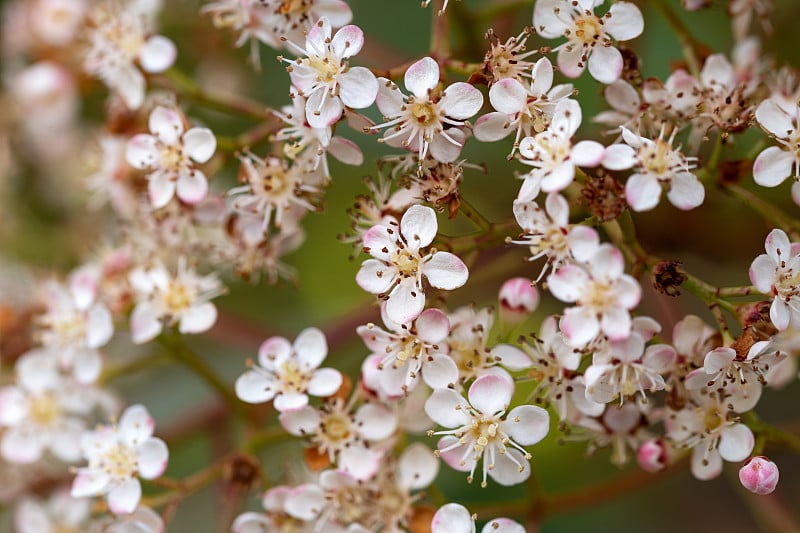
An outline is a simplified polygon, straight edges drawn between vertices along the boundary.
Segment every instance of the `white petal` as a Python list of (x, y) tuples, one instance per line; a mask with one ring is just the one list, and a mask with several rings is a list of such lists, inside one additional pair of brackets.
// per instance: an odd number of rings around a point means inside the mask
[(463, 82), (456, 82), (446, 88), (439, 104), (440, 111), (448, 117), (458, 120), (462, 120), (467, 119), (473, 116), (479, 111), (483, 104), (483, 96), (481, 92), (470, 84)]
[(432, 242), (438, 231), (438, 224), (434, 210), (427, 206), (413, 205), (406, 211), (401, 220), (400, 227), (400, 232), (408, 244), (410, 250), (416, 251), (423, 247), (427, 246)]
[(605, 154), (605, 148), (600, 143), (593, 141), (580, 141), (573, 146), (570, 156), (574, 165), (584, 167), (594, 167), (603, 162)]
[(375, 449), (368, 449), (358, 445), (353, 445), (344, 449), (339, 455), (340, 469), (359, 480), (366, 480), (372, 478), (380, 468), (383, 457), (383, 453)]
[(695, 478), (705, 481), (715, 478), (722, 472), (722, 458), (717, 450), (713, 449), (707, 453), (705, 444), (701, 443), (693, 448), (691, 462), (691, 471)]
[(159, 155), (159, 150), (156, 145), (157, 140), (154, 136), (146, 134), (138, 134), (131, 138), (126, 145), (126, 161), (133, 167), (141, 170), (153, 167), (158, 159)]
[(81, 468), (78, 471), (72, 485), (70, 493), (72, 497), (77, 498), (89, 497), (101, 494), (107, 486), (110, 480), (109, 476), (104, 471), (98, 470), (91, 470), (87, 468)]
[(452, 389), (435, 389), (425, 404), (425, 412), (433, 421), (442, 426), (448, 428), (457, 428), (468, 424), (472, 421), (466, 409), (467, 403), (461, 395)]
[(339, 29), (333, 37), (331, 41), (331, 47), (337, 57), (344, 58), (349, 58), (359, 53), (364, 43), (364, 37), (363, 32), (358, 26), (352, 25), (348, 25)]
[(442, 289), (451, 290), (461, 287), (466, 283), (469, 275), (467, 267), (458, 257), (451, 253), (439, 251), (432, 256), (430, 260), (423, 265), (423, 273), (433, 287)]
[(791, 152), (785, 151), (778, 147), (773, 146), (767, 148), (758, 155), (754, 163), (753, 170), (753, 177), (755, 182), (760, 185), (766, 187), (775, 187), (781, 183), (792, 174), (792, 167), (795, 163), (795, 157)]
[(449, 503), (439, 508), (434, 515), (431, 524), (431, 533), (474, 533), (476, 529), (471, 515), (467, 509), (461, 505), (456, 503)]
[(758, 107), (756, 111), (756, 119), (765, 130), (779, 138), (788, 138), (795, 128), (791, 118), (780, 106), (771, 99), (766, 99)]
[(314, 372), (307, 386), (307, 392), (313, 396), (322, 397), (326, 397), (335, 393), (341, 386), (343, 379), (339, 371), (332, 368), (321, 368)]
[(133, 512), (138, 505), (141, 498), (141, 484), (137, 478), (130, 478), (111, 490), (107, 496), (107, 500), (110, 511), (115, 514), (129, 514)]
[(523, 351), (516, 347), (509, 344), (499, 344), (491, 347), (491, 354), (499, 364), (508, 369), (514, 371), (522, 370), (532, 366), (531, 358)]
[(431, 344), (435, 344), (444, 341), (450, 331), (450, 322), (446, 314), (434, 307), (423, 312), (418, 318), (415, 323), (417, 331), (417, 336), (424, 342)]
[(166, 172), (157, 171), (150, 175), (148, 182), (148, 192), (151, 205), (156, 209), (166, 206), (174, 196), (176, 186), (174, 181)]
[(630, 84), (623, 80), (618, 80), (607, 86), (604, 92), (604, 96), (608, 102), (614, 109), (623, 111), (629, 114), (639, 113), (640, 99), (639, 95), (636, 91)]
[(413, 278), (405, 278), (390, 293), (386, 305), (386, 312), (388, 317), (395, 323), (402, 324), (408, 323), (418, 317), (424, 309), (425, 301), (425, 295), (416, 287), (416, 280)]
[(281, 393), (276, 396), (273, 403), (276, 410), (282, 413), (300, 410), (308, 405), (308, 397), (306, 394), (298, 393)]
[(351, 108), (358, 109), (363, 109), (369, 107), (375, 102), (378, 92), (378, 82), (373, 73), (368, 69), (364, 67), (352, 67), (349, 71), (339, 77), (339, 96), (344, 104)]
[(429, 448), (420, 442), (417, 442), (410, 445), (405, 449), (400, 457), (397, 470), (398, 474), (398, 485), (402, 488), (412, 491), (422, 489), (428, 486), (433, 482), (437, 475), (439, 470), (439, 462)]
[(213, 155), (216, 149), (216, 138), (210, 129), (195, 127), (186, 132), (182, 137), (185, 154), (197, 163), (201, 164), (207, 162)]
[(361, 267), (356, 275), (356, 282), (361, 288), (370, 293), (375, 294), (381, 294), (386, 292), (393, 285), (396, 275), (396, 270), (388, 266), (383, 262), (375, 259), (368, 259), (362, 263)]
[(514, 441), (523, 446), (534, 445), (546, 437), (549, 431), (550, 425), (550, 420), (548, 412), (544, 409), (540, 407), (531, 405), (521, 405), (511, 410), (506, 417), (501, 427)]
[(508, 448), (505, 454), (495, 454), (495, 468), (489, 471), (489, 476), (495, 481), (501, 485), (506, 486), (512, 486), (523, 482), (529, 478), (531, 471), (529, 462), (519, 450)]
[(614, 3), (609, 10), (609, 18), (605, 18), (605, 29), (611, 36), (620, 41), (624, 41), (632, 39), (642, 34), (644, 27), (644, 23), (642, 14), (636, 5), (632, 3), (623, 1)]
[(507, 518), (496, 518), (486, 523), (484, 527), (482, 528), (481, 533), (525, 533), (525, 528), (517, 522)]
[(331, 155), (339, 161), (345, 164), (355, 166), (359, 166), (363, 164), (364, 158), (362, 151), (355, 143), (347, 139), (338, 136), (332, 138), (327, 148), (327, 153)]
[(721, 430), (719, 445), (719, 453), (723, 459), (733, 462), (737, 462), (745, 460), (751, 454), (754, 444), (754, 437), (752, 432), (745, 424), (735, 424)]
[(752, 263), (749, 270), (749, 277), (756, 289), (760, 292), (767, 294), (771, 292), (773, 283), (775, 282), (775, 278), (777, 265), (775, 259), (766, 254), (760, 254)]
[(583, 72), (586, 66), (585, 62), (582, 61), (582, 57), (584, 53), (582, 47), (578, 46), (570, 47), (561, 47), (558, 52), (557, 61), (560, 72), (569, 78), (578, 78)]
[[(530, 89), (530, 93), (536, 96), (544, 95), (549, 91), (552, 86), (553, 80), (553, 69), (552, 64), (547, 57), (541, 57), (535, 64), (532, 70), (531, 77), (532, 79)], [(559, 87), (566, 88), (566, 84), (557, 87), (554, 91)], [(551, 92), (550, 97), (554, 96)]]
[(245, 402), (254, 404), (267, 402), (273, 399), (276, 393), (276, 384), (274, 380), (259, 372), (249, 370), (240, 376), (235, 383), (235, 391), (238, 398)]
[(697, 207), (703, 203), (705, 195), (704, 188), (696, 176), (688, 172), (680, 172), (675, 175), (671, 181), (667, 196), (670, 202), (675, 206), (683, 210), (688, 210)]
[(283, 428), (292, 435), (298, 436), (302, 436), (316, 433), (319, 429), (320, 419), (319, 413), (313, 408), (307, 406), (302, 409), (295, 411), (287, 412), (279, 414), (279, 420)]
[(139, 476), (144, 479), (153, 479), (159, 477), (166, 469), (169, 456), (168, 448), (165, 442), (158, 438), (150, 438), (141, 445), (137, 451)]
[(548, 276), (547, 280), (547, 284), (550, 291), (556, 298), (564, 302), (576, 302), (582, 295), (586, 286), (589, 282), (589, 276), (583, 268), (574, 264), (566, 264), (560, 268), (554, 273)]
[(657, 180), (654, 176), (647, 174), (632, 174), (626, 183), (625, 190), (626, 200), (633, 210), (638, 211), (644, 211), (652, 209), (658, 204), (661, 193), (661, 187)]
[(163, 72), (173, 65), (177, 56), (177, 49), (174, 43), (169, 39), (160, 35), (154, 35), (147, 40), (139, 51), (139, 62), (145, 72), (154, 73)]
[(444, 388), (454, 385), (458, 382), (459, 372), (458, 367), (453, 359), (449, 356), (442, 354), (433, 354), (423, 365), (422, 377), (426, 384), (433, 389)]
[(161, 333), (163, 327), (161, 322), (157, 317), (154, 310), (149, 304), (139, 304), (134, 309), (131, 315), (130, 321), (130, 325), (132, 340), (135, 344), (141, 344), (150, 341)]
[(124, 411), (120, 419), (119, 424), (120, 435), (123, 442), (130, 447), (135, 447), (144, 442), (152, 436), (155, 424), (147, 409), (142, 405), (138, 404), (129, 407)]
[(367, 403), (359, 407), (354, 417), (357, 427), (358, 434), (365, 439), (373, 441), (383, 440), (391, 436), (397, 428), (397, 419), (393, 412), (385, 406), (375, 403)]
[(625, 144), (615, 144), (606, 148), (605, 152), (605, 156), (602, 162), (602, 166), (610, 170), (623, 170), (631, 168), (636, 162), (636, 153), (632, 147)]
[(573, 256), (577, 261), (586, 262), (595, 255), (599, 246), (599, 236), (596, 230), (588, 226), (578, 225), (571, 228), (567, 237), (568, 244)]
[(608, 84), (618, 80), (622, 72), (623, 66), (623, 59), (621, 54), (617, 48), (610, 46), (600, 46), (595, 47), (588, 60), (588, 65), (589, 71), (593, 78), (602, 83)]
[(178, 330), (182, 333), (188, 333), (192, 334), (206, 331), (212, 327), (216, 321), (217, 315), (217, 310), (213, 303), (207, 302), (196, 305), (184, 311), (181, 317)]
[(716, 374), (729, 366), (736, 356), (736, 352), (732, 348), (724, 347), (719, 347), (707, 353), (704, 360), (704, 369), (706, 374)]
[(285, 512), (294, 517), (304, 521), (309, 521), (315, 519), (328, 504), (323, 489), (316, 485), (312, 484), (301, 485), (292, 489), (290, 497), (287, 498), (285, 504)]
[(145, 79), (141, 72), (131, 64), (115, 70), (112, 75), (107, 78), (108, 85), (121, 97), (128, 108), (134, 110), (142, 106), (145, 94)]
[(184, 131), (183, 117), (177, 111), (161, 106), (157, 106), (151, 113), (149, 117), (148, 123), (150, 131), (166, 144), (171, 145), (176, 145), (181, 135)]
[(312, 369), (318, 368), (327, 355), (328, 351), (327, 341), (323, 332), (317, 328), (311, 327), (303, 330), (297, 337), (293, 345), (294, 350), (297, 355), (298, 362), (303, 370), (308, 371)]
[(439, 68), (437, 62), (429, 57), (425, 57), (411, 65), (405, 73), (404, 78), (405, 87), (418, 98), (426, 100), (428, 91), (433, 89), (439, 82)]
[(513, 382), (499, 376), (493, 375), (485, 375), (477, 378), (470, 387), (468, 393), (469, 402), (476, 410), (485, 415), (489, 416), (499, 412), (507, 410), (514, 392), (514, 386)]
[(582, 307), (572, 307), (565, 310), (563, 315), (559, 323), (560, 328), (564, 334), (569, 344), (575, 347), (582, 347), (590, 341), (594, 339), (600, 331), (600, 324), (596, 316), (592, 310)]
[(473, 134), (478, 141), (485, 142), (495, 142), (506, 137), (514, 131), (510, 124), (508, 115), (500, 112), (492, 112), (478, 118), (473, 127)]
[(43, 435), (38, 433), (36, 429), (26, 425), (21, 425), (9, 428), (5, 430), (0, 441), (0, 452), (5, 460), (11, 463), (26, 464), (34, 463), (40, 459), (44, 450), (45, 442)]
[(526, 109), (528, 94), (522, 84), (514, 78), (505, 78), (493, 84), (489, 91), (489, 99), (494, 109), (506, 115), (513, 115)]
[(326, 128), (334, 124), (341, 118), (343, 111), (342, 103), (339, 97), (330, 95), (327, 89), (320, 89), (311, 94), (306, 103), (306, 119), (311, 127), (316, 128)]
[(534, 4), (533, 21), (534, 29), (542, 38), (551, 39), (561, 37), (568, 28), (568, 24), (565, 19), (569, 20), (569, 15), (561, 11), (570, 9), (564, 6), (563, 0), (539, 0)]

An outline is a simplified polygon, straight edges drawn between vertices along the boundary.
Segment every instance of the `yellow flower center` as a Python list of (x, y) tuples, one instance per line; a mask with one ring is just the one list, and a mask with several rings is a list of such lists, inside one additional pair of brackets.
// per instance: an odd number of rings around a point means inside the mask
[(30, 419), (40, 426), (49, 426), (60, 416), (61, 412), (60, 406), (51, 393), (45, 393), (32, 399), (29, 405), (29, 415)]

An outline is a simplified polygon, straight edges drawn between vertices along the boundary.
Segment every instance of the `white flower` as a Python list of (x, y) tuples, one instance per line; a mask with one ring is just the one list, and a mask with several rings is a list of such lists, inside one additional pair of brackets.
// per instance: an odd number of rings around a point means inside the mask
[(753, 168), (753, 178), (757, 184), (767, 187), (774, 187), (780, 184), (788, 177), (794, 177), (792, 189), (794, 198), (800, 195), (800, 128), (797, 124), (800, 120), (800, 108), (796, 104), (790, 111), (772, 99), (766, 99), (756, 108), (756, 119), (761, 127), (778, 142), (780, 146), (771, 146), (762, 151), (756, 158)]
[(66, 287), (54, 282), (47, 283), (45, 287), (45, 303), (48, 311), (40, 317), (42, 328), (40, 338), (43, 345), (55, 351), (63, 368), (70, 371), (80, 382), (91, 383), (96, 379), (101, 369), (101, 360), (98, 349), (106, 344), (112, 336), (114, 330), (111, 314), (105, 305), (96, 301), (98, 290), (96, 277), (86, 270), (78, 270), (71, 277)]
[(575, 302), (576, 306), (565, 309), (560, 326), (570, 344), (576, 347), (582, 347), (594, 339), (602, 332), (612, 340), (620, 340), (628, 336), (631, 330), (631, 321), (629, 310), (638, 305), (641, 295), (641, 288), (634, 278), (624, 273), (624, 260), (620, 251), (608, 243), (604, 243), (598, 246), (594, 254), (583, 264), (566, 264), (548, 277), (547, 282), (550, 291), (558, 299), (565, 302)]
[(16, 505), (14, 512), (14, 524), (16, 533), (60, 533), (85, 530), (85, 526), (91, 514), (90, 500), (72, 498), (67, 490), (60, 489), (52, 493), (46, 502), (27, 496)]
[(531, 364), (530, 358), (518, 348), (509, 344), (499, 344), (489, 347), (488, 342), (494, 319), (493, 309), (488, 306), (477, 310), (471, 306), (465, 306), (457, 309), (448, 316), (451, 327), (449, 335), (446, 340), (449, 347), (449, 355), (457, 364), (459, 376), (459, 385), (485, 374), (501, 375), (511, 380), (511, 376), (504, 368), (515, 371), (529, 368)]
[(563, 99), (556, 105), (550, 125), (548, 129), (531, 137), (527, 137), (520, 142), (520, 162), (535, 168), (524, 176), (524, 181), (518, 195), (518, 200), (527, 201), (534, 200), (541, 190), (548, 193), (563, 190), (573, 181), (575, 174), (575, 167), (594, 167), (601, 163), (605, 154), (605, 148), (595, 141), (581, 141), (573, 145), (571, 139), (581, 124), (582, 116), (580, 105), (575, 100)]
[(529, 247), (531, 255), (527, 260), (534, 261), (544, 257), (546, 261), (536, 280), (537, 283), (549, 270), (555, 271), (565, 264), (575, 260), (585, 260), (593, 254), (599, 244), (599, 236), (596, 230), (586, 225), (569, 223), (569, 205), (566, 199), (558, 193), (552, 192), (546, 196), (544, 211), (536, 202), (515, 200), (513, 206), (513, 211), (517, 222), (524, 231), (524, 235), (510, 242)]
[(395, 84), (385, 78), (379, 78), (379, 91), (375, 102), (387, 121), (373, 128), (389, 128), (382, 139), (391, 146), (402, 147), (419, 154), (420, 165), (428, 155), (440, 162), (447, 163), (455, 161), (461, 152), (466, 136), (461, 129), (467, 119), (475, 115), (483, 105), (483, 97), (479, 90), (466, 82), (455, 82), (442, 91), (437, 90), (440, 72), (437, 62), (428, 56), (409, 66), (404, 78), (405, 86), (412, 94), (407, 96), (400, 92)]
[(213, 155), (216, 149), (216, 138), (209, 128), (192, 128), (184, 132), (183, 118), (179, 112), (158, 105), (149, 115), (149, 128), (152, 135), (138, 134), (129, 141), (126, 153), (126, 159), (131, 166), (141, 170), (153, 170), (147, 176), (150, 201), (154, 208), (161, 208), (168, 204), (175, 194), (183, 201), (189, 204), (197, 204), (205, 198), (208, 190), (206, 175), (194, 165), (207, 162)]
[(339, 29), (333, 37), (331, 24), (327, 17), (323, 17), (310, 29), (306, 37), (304, 49), (288, 40), (286, 44), (291, 46), (301, 57), (295, 60), (283, 59), (291, 65), (287, 68), (294, 86), (300, 95), (306, 97), (305, 116), (310, 126), (316, 128), (326, 128), (341, 119), (343, 105), (357, 109), (367, 108), (374, 103), (378, 90), (378, 82), (370, 70), (364, 67), (349, 67), (346, 60), (359, 52), (364, 44), (363, 30), (352, 24)]
[(137, 64), (147, 73), (156, 73), (165, 71), (174, 63), (177, 53), (175, 45), (171, 40), (160, 35), (151, 35), (151, 22), (149, 14), (145, 13), (133, 2), (121, 8), (117, 4), (109, 2), (108, 5), (100, 5), (89, 15), (92, 22), (87, 36), (90, 48), (83, 67), (89, 72), (103, 80), (112, 90), (120, 95), (128, 108), (137, 109), (143, 104), (145, 89), (145, 79)]
[(732, 462), (741, 462), (749, 456), (754, 446), (754, 437), (752, 431), (745, 425), (738, 422), (738, 417), (729, 415), (727, 398), (719, 398), (725, 394), (693, 394), (688, 404), (679, 411), (670, 413), (665, 422), (667, 436), (680, 447), (692, 448), (691, 472), (697, 479), (708, 480), (718, 476), (722, 470), (722, 459)]
[[(303, 161), (310, 161), (309, 170), (317, 170), (321, 163), (324, 176), (329, 176), (327, 154), (331, 155), (341, 162), (349, 165), (360, 166), (363, 162), (363, 154), (358, 146), (351, 141), (342, 137), (333, 135), (332, 126), (318, 127), (313, 127), (307, 122), (305, 113), (307, 99), (298, 93), (292, 97), (292, 105), (282, 107), (280, 111), (272, 111), (275, 115), (287, 124), (272, 137), (276, 140), (286, 141), (283, 147), (283, 152), (289, 159), (296, 159), (300, 155), (307, 154)], [(296, 89), (291, 91), (296, 94)]]
[(326, 180), (322, 173), (311, 169), (300, 159), (289, 167), (283, 159), (276, 157), (261, 158), (251, 153), (247, 152), (241, 156), (240, 179), (246, 184), (229, 190), (227, 194), (232, 197), (232, 207), (237, 210), (263, 215), (261, 230), (266, 231), (272, 222), (276, 228), (281, 229), (287, 214), (299, 218), (298, 214), (313, 211), (315, 207), (309, 200), (321, 190), (317, 187)]
[(689, 171), (697, 166), (693, 163), (697, 158), (687, 158), (677, 149), (672, 149), (672, 143), (678, 130), (675, 129), (668, 140), (663, 140), (664, 128), (658, 138), (653, 140), (635, 134), (623, 126), (621, 130), (625, 144), (617, 144), (607, 147), (603, 166), (611, 170), (621, 170), (634, 167), (635, 171), (627, 180), (625, 189), (627, 202), (634, 211), (644, 211), (654, 208), (660, 199), (662, 184), (667, 186), (667, 195), (671, 203), (680, 209), (686, 210), (694, 208), (702, 204), (705, 194), (703, 187), (697, 177)]
[(422, 281), (423, 275), (434, 288), (450, 290), (460, 287), (466, 283), (468, 276), (468, 269), (459, 258), (448, 252), (433, 250), (423, 256), (422, 249), (432, 242), (438, 229), (435, 211), (429, 207), (414, 205), (405, 212), (398, 227), (395, 222), (390, 222), (388, 226), (380, 225), (373, 226), (363, 237), (364, 251), (375, 258), (365, 260), (356, 276), (356, 281), (361, 288), (386, 299), (386, 313), (390, 320), (399, 324), (404, 324), (416, 318), (423, 310), (425, 303)]
[(139, 478), (152, 479), (159, 477), (167, 467), (168, 451), (166, 444), (161, 439), (152, 437), (154, 422), (143, 405), (134, 405), (124, 411), (117, 426), (100, 426), (96, 430), (84, 433), (81, 440), (82, 454), (89, 464), (85, 467), (79, 468), (72, 486), (71, 495), (77, 498), (99, 495), (105, 495), (110, 510), (115, 514), (130, 514), (137, 508), (141, 497), (141, 486)]
[(502, 485), (514, 485), (524, 481), (530, 476), (529, 453), (522, 447), (535, 444), (544, 438), (549, 431), (549, 414), (540, 407), (529, 405), (518, 406), (505, 415), (514, 392), (514, 382), (507, 378), (495, 375), (485, 375), (475, 379), (468, 392), (469, 403), (453, 389), (437, 389), (426, 402), (425, 411), (432, 420), (444, 427), (453, 429), (435, 432), (431, 431), (428, 435), (445, 435), (438, 443), (438, 450), (443, 459), (456, 470), (469, 472), (468, 482), (472, 481), (479, 461), (483, 460), (481, 486), (485, 488), (487, 475)]
[(623, 69), (623, 56), (613, 45), (612, 37), (620, 42), (632, 39), (642, 34), (644, 23), (642, 14), (633, 3), (621, 1), (615, 2), (604, 16), (600, 17), (593, 12), (594, 8), (602, 4), (605, 0), (537, 0), (533, 15), (533, 25), (538, 34), (549, 39), (566, 36), (568, 41), (554, 49), (558, 54), (558, 64), (562, 73), (572, 79), (580, 76), (587, 64), (592, 77), (602, 83), (609, 84), (619, 79)]
[(300, 333), (293, 344), (283, 337), (273, 337), (263, 342), (258, 351), (258, 366), (254, 365), (250, 369), (237, 379), (235, 387), (237, 396), (248, 403), (262, 403), (274, 400), (275, 409), (284, 412), (301, 409), (308, 404), (308, 394), (320, 397), (326, 397), (335, 393), (342, 384), (342, 375), (333, 368), (318, 368), (327, 355), (328, 348), (324, 334), (317, 328), (307, 328)]
[(457, 382), (459, 374), (456, 364), (447, 354), (448, 349), (446, 339), (451, 327), (446, 315), (438, 309), (426, 309), (413, 321), (406, 324), (395, 324), (386, 314), (386, 305), (382, 306), (384, 322), (390, 331), (386, 331), (372, 324), (357, 327), (357, 332), (371, 351), (382, 359), (379, 364), (379, 383), (383, 393), (392, 398), (402, 397), (415, 388), (421, 375), (426, 384), (432, 388), (446, 387)]
[(337, 462), (338, 468), (357, 479), (365, 480), (373, 477), (380, 467), (386, 451), (381, 444), (395, 433), (398, 423), (397, 416), (391, 409), (380, 403), (366, 403), (353, 410), (351, 405), (346, 405), (341, 399), (337, 398), (317, 409), (307, 406), (295, 411), (288, 411), (281, 413), (279, 420), (284, 429), (292, 435), (309, 437), (320, 454), (327, 454), (331, 462)]
[(515, 153), (522, 135), (530, 136), (545, 130), (549, 125), (557, 103), (573, 94), (573, 85), (563, 84), (552, 88), (553, 78), (553, 68), (548, 58), (542, 58), (533, 66), (530, 85), (527, 89), (517, 78), (507, 78), (494, 82), (489, 91), (489, 99), (496, 111), (480, 117), (475, 123), (474, 132), (476, 139), (483, 142), (495, 142), (515, 132), (514, 144), (510, 156)]
[(770, 318), (775, 326), (780, 331), (785, 331), (791, 324), (796, 330), (800, 325), (800, 246), (791, 244), (785, 232), (779, 229), (775, 229), (770, 232), (765, 241), (766, 254), (759, 255), (752, 263), (749, 270), (750, 280), (758, 291), (768, 295), (774, 295), (770, 309)]
[(595, 417), (603, 414), (604, 406), (587, 397), (583, 379), (577, 372), (581, 362), (581, 355), (578, 350), (568, 345), (563, 334), (558, 328), (558, 320), (553, 316), (548, 316), (542, 323), (539, 334), (532, 343), (525, 343), (523, 347), (532, 361), (532, 368), (530, 374), (538, 381), (536, 389), (529, 395), (536, 403), (553, 407), (561, 420), (570, 423), (574, 423), (583, 416)]
[(150, 268), (138, 267), (130, 273), (129, 280), (136, 293), (136, 305), (131, 313), (130, 324), (133, 342), (137, 344), (148, 342), (160, 334), (166, 322), (169, 327), (177, 322), (180, 333), (201, 333), (211, 328), (216, 321), (217, 313), (216, 307), (209, 300), (222, 293), (222, 286), (215, 274), (200, 276), (191, 268), (187, 266), (185, 257), (181, 256), (178, 261), (177, 274), (173, 277), (160, 261), (156, 261)]
[(651, 345), (645, 349), (645, 345), (648, 339), (634, 328), (626, 338), (617, 340), (610, 340), (608, 348), (600, 357), (596, 351), (594, 361), (584, 372), (587, 399), (600, 403), (610, 403), (619, 397), (621, 403), (627, 398), (639, 393), (646, 402), (646, 391), (652, 393), (665, 388), (665, 381), (661, 374), (672, 364), (676, 357), (676, 352), (671, 346), (664, 344)]
[(258, 34), (259, 40), (272, 47), (278, 49), (290, 42), (301, 42), (315, 23), (325, 16), (333, 27), (341, 27), (349, 23), (352, 19), (352, 12), (348, 4), (342, 0), (259, 0), (269, 12), (261, 21)]
[(16, 380), (14, 385), (0, 388), (0, 424), (4, 429), (0, 442), (0, 453), (7, 461), (17, 463), (31, 463), (39, 460), (48, 449), (55, 457), (66, 462), (74, 462), (80, 459), (79, 438), (86, 425), (84, 418), (95, 406), (94, 389), (86, 385), (80, 385), (61, 376), (58, 370), (56, 355), (42, 350), (27, 352), (15, 364)]

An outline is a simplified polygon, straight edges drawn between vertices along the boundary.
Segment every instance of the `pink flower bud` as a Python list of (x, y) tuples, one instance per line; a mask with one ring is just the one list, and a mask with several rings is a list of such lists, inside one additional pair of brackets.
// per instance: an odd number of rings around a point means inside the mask
[(764, 495), (772, 493), (774, 491), (779, 480), (779, 471), (777, 465), (765, 457), (761, 456), (757, 456), (749, 460), (739, 471), (739, 477), (740, 481), (744, 487), (755, 494)]
[(499, 296), (500, 308), (503, 319), (507, 322), (512, 324), (516, 324), (520, 322), (538, 306), (539, 298), (538, 290), (532, 284), (530, 279), (521, 277), (518, 277), (507, 280), (500, 289)]
[(666, 448), (661, 440), (647, 440), (639, 448), (637, 452), (637, 460), (641, 468), (648, 472), (654, 473), (660, 471), (666, 466), (667, 460)]

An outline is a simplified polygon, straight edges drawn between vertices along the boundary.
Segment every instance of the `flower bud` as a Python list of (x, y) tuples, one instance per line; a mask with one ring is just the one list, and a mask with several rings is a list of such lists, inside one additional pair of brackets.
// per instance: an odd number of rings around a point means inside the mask
[(648, 472), (654, 473), (660, 471), (666, 466), (667, 460), (666, 448), (660, 440), (651, 439), (644, 442), (639, 448), (637, 452), (637, 460), (641, 468)]
[(539, 299), (538, 291), (529, 278), (517, 277), (506, 281), (501, 288), (499, 294), (500, 309), (502, 318), (507, 324), (516, 325), (526, 318), (528, 314), (534, 311), (538, 305)]
[(739, 471), (739, 477), (740, 481), (744, 487), (755, 494), (764, 495), (772, 493), (774, 491), (779, 480), (779, 471), (777, 465), (765, 457), (761, 456), (757, 456), (749, 460)]

